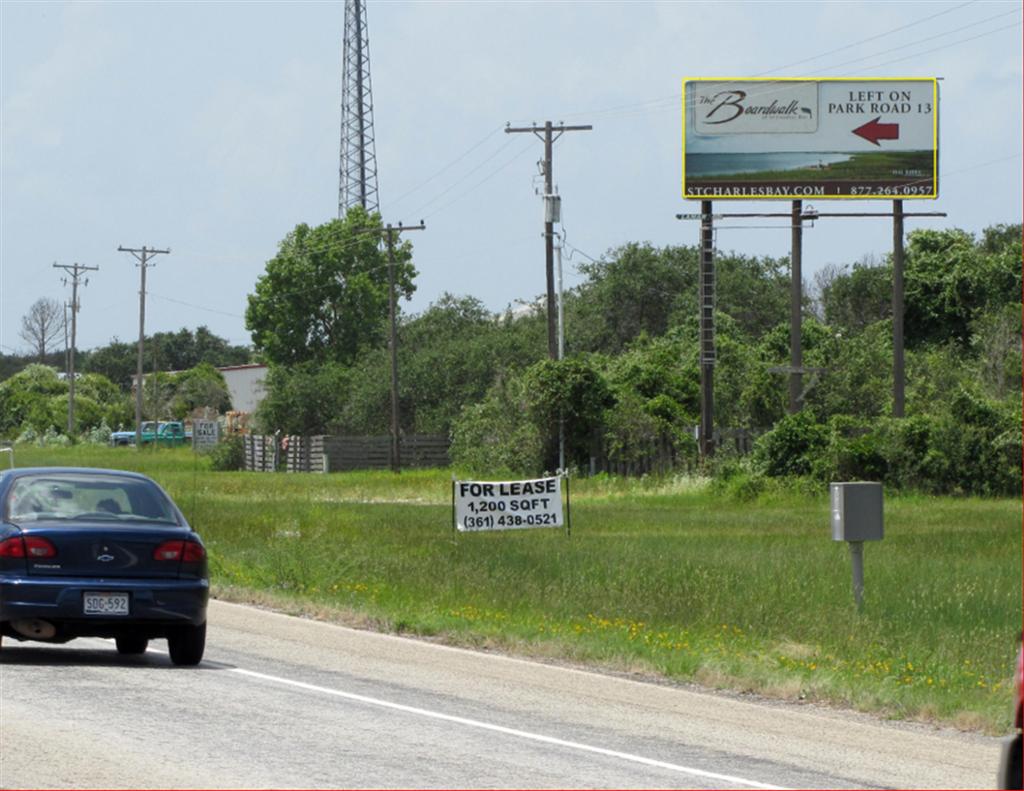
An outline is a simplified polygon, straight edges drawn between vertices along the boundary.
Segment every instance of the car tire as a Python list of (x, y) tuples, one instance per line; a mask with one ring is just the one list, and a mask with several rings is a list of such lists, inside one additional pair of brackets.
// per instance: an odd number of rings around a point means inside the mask
[(204, 654), (206, 634), (206, 622), (196, 626), (187, 626), (175, 627), (168, 632), (167, 638), (170, 657), (172, 664), (179, 666), (193, 666), (199, 664)]
[(148, 646), (149, 639), (133, 635), (115, 637), (115, 644), (118, 653), (124, 655), (136, 655), (145, 653)]
[(1024, 784), (1024, 767), (1022, 767), (1022, 734), (1018, 732), (1015, 736), (1006, 738), (1003, 743), (1000, 759), (999, 776), (996, 788), (1005, 789), (1021, 789)]

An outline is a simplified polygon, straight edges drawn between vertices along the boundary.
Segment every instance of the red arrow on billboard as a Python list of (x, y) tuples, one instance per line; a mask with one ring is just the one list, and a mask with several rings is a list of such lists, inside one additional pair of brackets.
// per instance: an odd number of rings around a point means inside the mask
[(878, 146), (879, 146), (878, 140), (883, 139), (894, 140), (899, 139), (899, 125), (895, 123), (879, 123), (880, 116), (851, 131), (855, 134)]

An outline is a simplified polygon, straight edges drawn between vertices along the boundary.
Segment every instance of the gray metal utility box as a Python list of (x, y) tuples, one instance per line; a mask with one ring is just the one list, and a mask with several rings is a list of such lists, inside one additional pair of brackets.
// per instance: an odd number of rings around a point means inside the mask
[(881, 540), (883, 536), (883, 503), (882, 484), (873, 482), (830, 483), (832, 538), (836, 541), (856, 542), (870, 540)]

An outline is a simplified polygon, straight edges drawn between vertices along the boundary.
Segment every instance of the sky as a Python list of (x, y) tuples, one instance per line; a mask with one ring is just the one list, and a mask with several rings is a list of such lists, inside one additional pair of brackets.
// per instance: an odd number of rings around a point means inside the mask
[[(626, 243), (697, 244), (698, 224), (675, 216), (699, 211), (699, 203), (681, 198), (682, 79), (689, 77), (940, 77), (940, 197), (905, 203), (906, 211), (946, 212), (948, 217), (907, 219), (907, 229), (957, 227), (978, 234), (987, 226), (1022, 220), (1022, 10), (1020, 2), (665, 2), (369, 0), (367, 10), (380, 206), (386, 224), (426, 222), (427, 230), (408, 234), (418, 272), (416, 296), (401, 306), (405, 314), (422, 312), (446, 293), (475, 296), (494, 312), (537, 298), (545, 289), (540, 139), (531, 134), (505, 134), (505, 124), (593, 124), (593, 130), (567, 133), (555, 143), (553, 175), (562, 201), (565, 287), (583, 282), (578, 266)], [(246, 299), (285, 235), (299, 223), (318, 225), (337, 217), (344, 2), (57, 2), (0, 0), (0, 352), (27, 353), (20, 322), (37, 298), (71, 299), (60, 265), (98, 266), (79, 293), (78, 349), (138, 339), (139, 269), (135, 258), (117, 247), (170, 249), (147, 272), (146, 333), (205, 327), (234, 344), (251, 343), (244, 321)], [(804, 232), (803, 269), (807, 281), (825, 266), (883, 258), (892, 246), (891, 219), (822, 219)], [(718, 249), (753, 255), (788, 256), (788, 221), (721, 220), (715, 235)], [(718, 201), (716, 212), (788, 212), (786, 201)], [(890, 211), (891, 202), (819, 201), (818, 211)]]

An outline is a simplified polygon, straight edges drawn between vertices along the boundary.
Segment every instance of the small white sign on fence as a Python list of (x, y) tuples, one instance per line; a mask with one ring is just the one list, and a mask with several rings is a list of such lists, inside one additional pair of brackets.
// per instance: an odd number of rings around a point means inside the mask
[(561, 493), (561, 477), (517, 481), (453, 481), (453, 512), (456, 530), (462, 532), (566, 526)]

